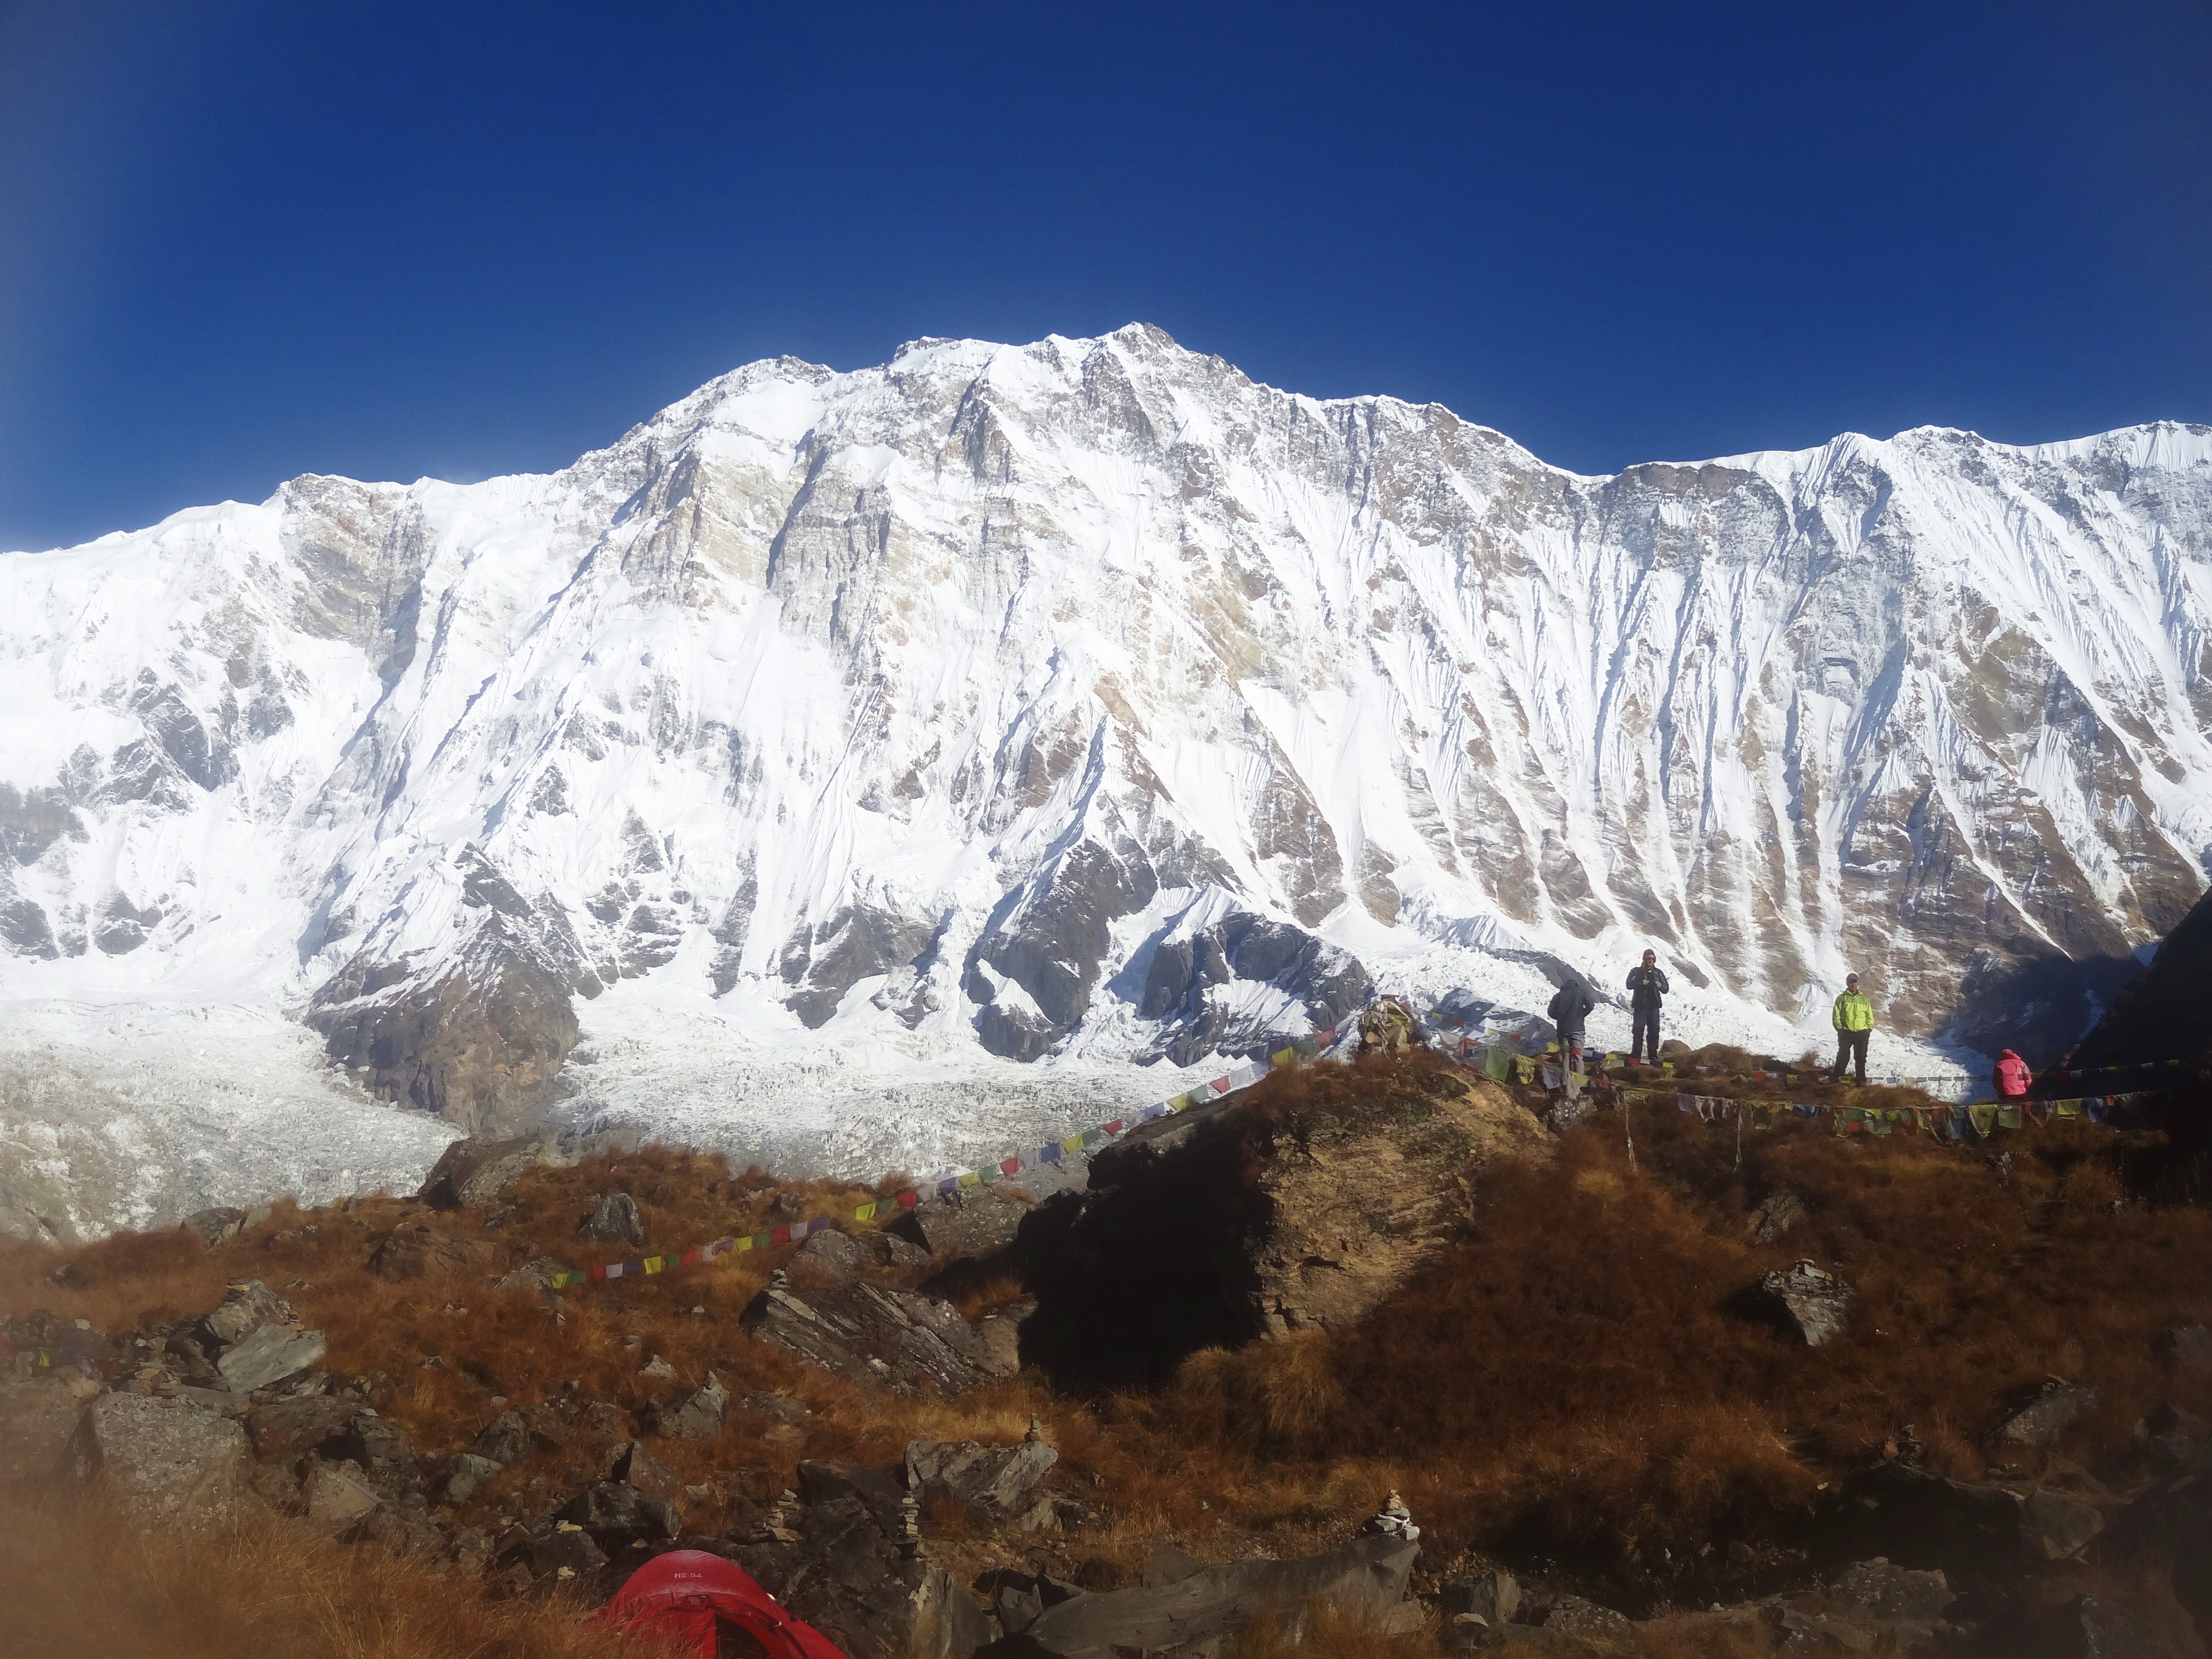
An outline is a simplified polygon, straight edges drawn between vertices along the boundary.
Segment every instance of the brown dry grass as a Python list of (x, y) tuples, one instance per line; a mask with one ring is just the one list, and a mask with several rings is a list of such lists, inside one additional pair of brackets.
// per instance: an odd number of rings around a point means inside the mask
[[(629, 1413), (715, 1370), (733, 1393), (767, 1388), (800, 1397), (814, 1413), (794, 1433), (739, 1412), (720, 1440), (657, 1448), (706, 1497), (685, 1506), (690, 1526), (709, 1530), (746, 1519), (811, 1457), (896, 1467), (909, 1437), (1017, 1442), (1035, 1417), (1061, 1455), (1060, 1485), (1109, 1513), (1109, 1528), (1066, 1540), (1067, 1556), (1103, 1555), (1129, 1573), (1163, 1538), (1209, 1560), (1326, 1547), (1395, 1486), (1407, 1497), (1439, 1563), (1468, 1550), (1567, 1559), (1663, 1589), (1713, 1545), (1788, 1541), (1819, 1487), (1873, 1460), (1908, 1423), (1942, 1469), (1978, 1476), (1988, 1462), (1982, 1439), (2014, 1391), (2053, 1373), (2096, 1383), (2101, 1401), (2052, 1454), (2087, 1466), (2124, 1456), (2129, 1427), (2160, 1397), (2212, 1416), (2212, 1384), (2159, 1372), (2146, 1342), (2164, 1324), (2212, 1320), (2212, 1215), (2129, 1203), (2113, 1178), (2114, 1132), (2074, 1123), (2012, 1137), (2008, 1176), (1980, 1147), (1951, 1150), (1911, 1133), (1842, 1139), (1808, 1121), (1747, 1133), (1741, 1172), (1730, 1130), (1639, 1106), (1632, 1170), (1610, 1113), (1570, 1133), (1548, 1165), (1492, 1164), (1478, 1179), (1469, 1231), (1353, 1333), (1191, 1356), (1169, 1386), (1118, 1395), (1057, 1395), (1034, 1372), (951, 1400), (887, 1397), (855, 1387), (745, 1338), (735, 1317), (787, 1252), (747, 1253), (700, 1268), (588, 1286), (556, 1299), (489, 1290), (481, 1273), (393, 1284), (364, 1270), (374, 1242), (404, 1216), (488, 1243), (497, 1271), (542, 1253), (586, 1263), (572, 1230), (599, 1193), (619, 1186), (640, 1200), (652, 1250), (766, 1226), (778, 1190), (803, 1191), (810, 1215), (863, 1190), (730, 1176), (719, 1160), (655, 1150), (527, 1176), (496, 1229), (479, 1212), (436, 1217), (381, 1197), (309, 1216), (283, 1206), (251, 1235), (210, 1252), (183, 1231), (116, 1239), (63, 1254), (25, 1245), (0, 1252), (0, 1312), (41, 1307), (118, 1331), (204, 1312), (231, 1279), (261, 1277), (330, 1335), (334, 1371), (386, 1376), (376, 1397), (431, 1462), (472, 1439), (505, 1401), (526, 1407), (568, 1383)], [(1294, 1139), (1323, 1121), (1385, 1116), (1419, 1133), (1419, 1101), (1442, 1073), (1419, 1058), (1279, 1073), (1256, 1091), (1251, 1141)], [(1802, 1254), (1840, 1269), (1860, 1292), (1850, 1334), (1816, 1352), (1732, 1310), (1741, 1288)], [(587, 1472), (583, 1449), (540, 1451), (489, 1484), (462, 1520), (544, 1508), (545, 1492)], [(1772, 1187), (1802, 1192), (1812, 1219), (1773, 1247), (1747, 1237), (1746, 1215)], [(656, 1353), (677, 1367), (678, 1382), (653, 1385), (636, 1373)], [(1018, 1288), (1001, 1279), (970, 1293), (980, 1310)]]
[(418, 1659), (429, 1655), (478, 1659), (665, 1659), (666, 1650), (584, 1626), (579, 1607), (563, 1597), (495, 1601), (484, 1585), (382, 1550), (349, 1549), (264, 1517), (200, 1534), (152, 1535), (135, 1530), (90, 1499), (38, 1503), (0, 1496), (0, 1649), (15, 1659), (236, 1659), (242, 1654), (280, 1655), (285, 1659)]

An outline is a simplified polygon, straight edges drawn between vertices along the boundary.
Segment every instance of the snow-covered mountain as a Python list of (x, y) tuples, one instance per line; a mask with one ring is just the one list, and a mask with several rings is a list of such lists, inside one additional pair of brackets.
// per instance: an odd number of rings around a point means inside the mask
[(2165, 423), (2024, 449), (1940, 428), (1588, 478), (1438, 407), (1285, 393), (1136, 325), (1097, 340), (923, 341), (851, 374), (784, 358), (738, 369), (558, 474), (404, 486), (305, 476), (259, 507), (225, 503), (72, 550), (0, 557), (0, 999), (49, 1007), (201, 1000), (295, 1012), (363, 1086), (467, 1125), (517, 1121), (616, 1048), (641, 1065), (670, 1008), (760, 1054), (879, 1054), (921, 1073), (1135, 1074), (1140, 1095), (1178, 1066), (1265, 1048), (1356, 1007), (1377, 978), (1434, 993), (1455, 981), (1525, 1006), (1559, 960), (1613, 984), (1648, 942), (1675, 969), (1689, 1014), (1816, 1026), (1846, 969), (1865, 975), (1887, 1028), (1972, 1048), (2063, 1044), (2203, 890), (2212, 851), (2212, 428)]

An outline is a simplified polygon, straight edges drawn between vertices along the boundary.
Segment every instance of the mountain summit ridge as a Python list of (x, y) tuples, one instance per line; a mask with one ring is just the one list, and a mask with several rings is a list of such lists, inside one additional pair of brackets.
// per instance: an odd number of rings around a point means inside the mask
[(1376, 982), (1535, 1006), (1547, 963), (1610, 982), (1648, 942), (1669, 959), (1696, 1006), (1817, 1027), (1845, 969), (1867, 975), (1887, 1029), (1976, 1048), (2068, 1042), (2204, 888), (2212, 830), (2212, 428), (2164, 422), (2022, 448), (1941, 428), (1583, 477), (1439, 405), (1283, 392), (1136, 323), (1095, 340), (913, 341), (879, 367), (842, 373), (785, 356), (740, 366), (557, 472), (399, 486), (303, 474), (261, 504), (196, 509), (72, 550), (0, 556), (0, 999), (161, 999), (191, 988), (298, 1013), (371, 1090), (479, 1127), (519, 1121), (562, 1090), (585, 1004), (626, 979), (716, 1011), (762, 1044), (842, 1039), (925, 1059), (1195, 1063), (1265, 1048), (1350, 1012)]

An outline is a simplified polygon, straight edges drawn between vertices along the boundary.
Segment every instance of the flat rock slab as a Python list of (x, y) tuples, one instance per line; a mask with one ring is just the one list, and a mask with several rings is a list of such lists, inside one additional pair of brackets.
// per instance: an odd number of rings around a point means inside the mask
[(238, 1422), (193, 1405), (144, 1395), (107, 1394), (88, 1407), (73, 1442), (75, 1473), (81, 1480), (98, 1480), (125, 1502), (140, 1519), (156, 1527), (182, 1525), (220, 1518), (231, 1513), (241, 1491), (248, 1459), (246, 1435)]
[(1396, 1538), (1370, 1537), (1322, 1555), (1287, 1561), (1254, 1561), (1209, 1566), (1168, 1586), (1080, 1595), (1047, 1608), (1024, 1632), (983, 1650), (988, 1655), (1047, 1655), (1057, 1659), (1115, 1659), (1120, 1653), (1164, 1651), (1240, 1629), (1261, 1613), (1291, 1613), (1315, 1598), (1328, 1599), (1354, 1615), (1379, 1624), (1404, 1597), (1407, 1580), (1419, 1547)]
[(984, 1342), (950, 1304), (914, 1293), (858, 1283), (811, 1293), (772, 1286), (760, 1292), (740, 1315), (739, 1326), (757, 1339), (774, 1343), (857, 1382), (905, 1393), (926, 1383), (951, 1393), (1006, 1375), (1005, 1355)]
[(268, 1323), (223, 1355), (216, 1364), (231, 1390), (243, 1395), (297, 1375), (320, 1362), (326, 1352), (327, 1342), (321, 1331), (292, 1329)]
[(908, 1489), (919, 1496), (935, 1492), (982, 1514), (992, 1521), (1010, 1522), (1021, 1530), (1036, 1530), (1051, 1523), (1053, 1514), (1050, 1500), (1043, 1493), (1044, 1482), (1058, 1455), (1054, 1449), (1039, 1440), (1010, 1447), (987, 1446), (979, 1443), (941, 1443), (916, 1440), (908, 1443), (905, 1465)]

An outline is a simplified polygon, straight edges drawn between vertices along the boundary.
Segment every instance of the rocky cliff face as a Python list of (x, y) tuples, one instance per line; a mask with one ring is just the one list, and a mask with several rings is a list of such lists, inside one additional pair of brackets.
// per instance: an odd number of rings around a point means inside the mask
[(576, 1036), (576, 1000), (641, 975), (757, 1012), (756, 1029), (899, 1040), (921, 1054), (1175, 1060), (1257, 1051), (1356, 1006), (1383, 962), (1445, 961), (1479, 990), (1488, 964), (1548, 955), (1610, 977), (1650, 941), (1713, 997), (1796, 1019), (1857, 969), (1892, 1030), (2062, 1045), (2201, 891), (2212, 839), (2212, 429), (2165, 424), (2024, 450), (1940, 429), (1594, 478), (1566, 474), (1441, 407), (1294, 396), (1135, 325), (1097, 340), (915, 343), (883, 367), (846, 374), (786, 359), (738, 369), (562, 471), (459, 487), (301, 477), (260, 507), (218, 506), (70, 551), (0, 557), (0, 993), (10, 998), (171, 994), (185, 985), (299, 1010), (378, 1091), (477, 1124), (510, 1121), (547, 1096)]

